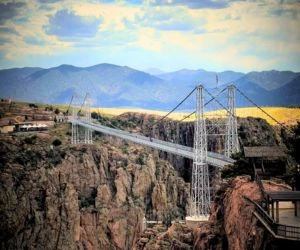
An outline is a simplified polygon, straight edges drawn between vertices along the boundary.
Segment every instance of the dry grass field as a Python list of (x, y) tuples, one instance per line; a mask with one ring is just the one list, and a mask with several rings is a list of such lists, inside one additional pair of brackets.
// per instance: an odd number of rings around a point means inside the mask
[[(273, 117), (278, 121), (287, 125), (291, 125), (297, 123), (297, 121), (300, 121), (300, 108), (273, 107), (265, 107), (262, 109)], [(116, 116), (128, 112), (134, 112), (152, 114), (162, 116), (168, 113), (166, 112), (154, 110), (137, 109), (115, 108), (93, 108), (92, 110), (103, 114), (109, 116)], [(272, 125), (274, 125), (277, 123), (257, 108), (251, 107), (247, 107), (245, 108), (237, 108), (236, 112), (238, 117), (259, 117), (265, 119)], [(207, 112), (205, 114), (206, 117), (224, 117), (226, 113), (224, 110)], [(174, 112), (168, 117), (175, 120), (180, 120), (189, 114), (187, 113)], [(190, 117), (184, 121), (192, 121), (195, 119), (195, 115), (193, 115)]]

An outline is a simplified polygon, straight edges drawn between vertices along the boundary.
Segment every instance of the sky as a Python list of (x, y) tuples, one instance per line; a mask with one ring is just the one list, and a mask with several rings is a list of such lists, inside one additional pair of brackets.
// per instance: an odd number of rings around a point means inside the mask
[(102, 63), (109, 63), (127, 66), (142, 70), (150, 68), (156, 68), (166, 71), (173, 71), (181, 69), (201, 69), (218, 71), (231, 70), (244, 72), (270, 70), (291, 70), (300, 73), (300, 0), (126, 0), (46, 0), (10, 1), (0, 0), (0, 69), (19, 67), (38, 67), (49, 68), (64, 64), (84, 67)]

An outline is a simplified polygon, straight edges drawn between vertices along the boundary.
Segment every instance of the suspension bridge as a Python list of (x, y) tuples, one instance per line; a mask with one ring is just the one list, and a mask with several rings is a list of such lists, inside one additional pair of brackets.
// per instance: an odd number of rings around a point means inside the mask
[[(92, 137), (92, 131), (96, 131), (156, 149), (193, 160), (191, 188), (191, 203), (189, 215), (186, 219), (192, 221), (203, 221), (208, 220), (210, 209), (211, 196), (210, 191), (210, 183), (208, 165), (222, 168), (227, 165), (231, 165), (235, 163), (231, 157), (232, 153), (236, 153), (240, 151), (237, 128), (237, 119), (235, 111), (235, 103), (236, 89), (243, 96), (264, 112), (260, 107), (253, 102), (242, 92), (233, 85), (229, 85), (217, 94), (213, 95), (200, 84), (192, 90), (181, 102), (163, 117), (158, 121), (161, 122), (172, 113), (180, 106), (196, 91), (196, 110), (183, 118), (180, 122), (195, 114), (194, 139), (194, 147), (189, 147), (175, 143), (122, 130), (117, 128), (113, 128), (92, 122), (90, 108), (87, 93), (81, 105), (78, 103), (72, 103), (72, 116), (69, 120), (72, 124), (72, 144), (90, 144), (93, 142)], [(224, 134), (225, 135), (224, 154), (208, 151), (207, 146), (207, 128), (206, 119), (204, 115), (204, 107), (213, 101), (226, 111), (227, 115)], [(218, 100), (218, 96), (227, 90), (227, 108)], [(210, 96), (210, 100), (204, 104), (204, 91)], [(83, 131), (79, 129), (80, 127), (84, 128)], [(270, 117), (278, 123), (273, 117)]]

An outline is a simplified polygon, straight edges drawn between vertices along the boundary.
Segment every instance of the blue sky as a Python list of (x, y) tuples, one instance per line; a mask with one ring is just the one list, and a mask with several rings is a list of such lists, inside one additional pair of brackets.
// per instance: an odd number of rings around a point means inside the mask
[(270, 69), (300, 71), (300, 0), (140, 0), (87, 0), (83, 1), (65, 0), (52, 0), (10, 1), (0, 0), (0, 69), (16, 67), (35, 66), (47, 68), (64, 64), (71, 64), (77, 66), (88, 66), (100, 63), (110, 63), (128, 66), (139, 69), (158, 68), (165, 71), (173, 71), (184, 68), (213, 70), (217, 71), (232, 70), (245, 72), (266, 70)]

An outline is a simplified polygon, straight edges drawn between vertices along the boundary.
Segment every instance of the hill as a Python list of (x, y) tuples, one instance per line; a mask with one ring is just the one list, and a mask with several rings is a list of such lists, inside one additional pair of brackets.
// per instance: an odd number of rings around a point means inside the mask
[[(211, 71), (182, 69), (178, 71), (161, 74), (155, 76), (129, 67), (103, 63), (89, 67), (77, 67), (70, 65), (62, 65), (48, 69), (38, 68), (20, 68), (0, 70), (0, 97), (25, 101), (51, 103), (59, 103), (64, 104), (68, 103), (72, 95), (79, 95), (82, 99), (86, 92), (91, 93), (92, 101), (94, 106), (110, 107), (137, 107), (147, 109), (151, 109), (168, 110), (172, 108), (188, 93), (199, 83), (203, 84), (207, 89), (216, 88), (216, 78), (218, 78), (218, 85), (220, 89), (231, 83), (235, 83), (237, 87), (253, 100), (260, 105), (270, 105), (274, 106), (291, 105), (300, 105), (300, 100), (299, 81), (300, 73), (296, 73), (288, 71), (275, 71), (251, 72), (247, 74), (232, 71), (216, 72)], [(249, 102), (237, 100), (238, 106), (249, 106)]]

